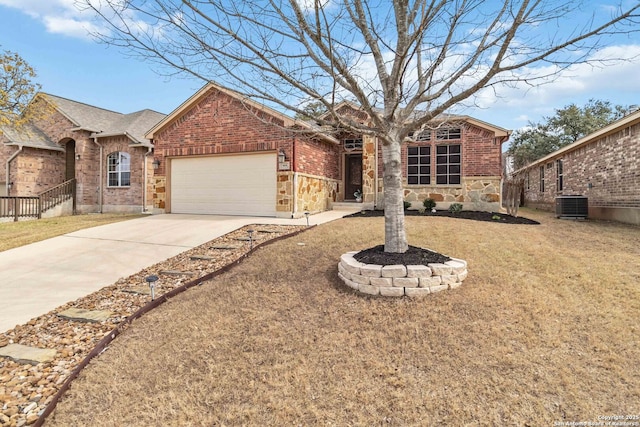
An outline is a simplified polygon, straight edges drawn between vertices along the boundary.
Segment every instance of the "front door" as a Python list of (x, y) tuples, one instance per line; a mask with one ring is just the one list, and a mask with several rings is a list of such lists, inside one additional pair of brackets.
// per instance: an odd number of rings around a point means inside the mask
[(345, 182), (345, 200), (355, 200), (357, 196), (353, 195), (358, 191), (362, 194), (362, 154), (349, 154), (346, 157), (345, 167), (346, 165)]
[(65, 181), (67, 181), (75, 178), (75, 148), (76, 144), (74, 140), (72, 140), (66, 143), (65, 150), (66, 161), (65, 164)]

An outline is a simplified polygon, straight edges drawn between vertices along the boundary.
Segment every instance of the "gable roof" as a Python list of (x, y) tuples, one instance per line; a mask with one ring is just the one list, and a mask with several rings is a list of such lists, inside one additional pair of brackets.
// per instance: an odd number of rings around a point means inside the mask
[(164, 114), (148, 109), (128, 114), (120, 113), (45, 93), (38, 94), (43, 97), (49, 102), (77, 128), (73, 129), (90, 131), (92, 137), (102, 137), (123, 135), (132, 140), (134, 144), (140, 144), (146, 146), (151, 146), (151, 142), (144, 138), (146, 132), (164, 118)]
[(514, 172), (515, 174), (525, 170), (546, 162), (565, 153), (572, 151), (606, 136), (617, 132), (624, 128), (640, 123), (640, 109), (592, 133), (545, 156)]
[(152, 140), (155, 134), (167, 125), (181, 116), (200, 101), (211, 89), (215, 89), (229, 96), (239, 100), (248, 106), (276, 118), (282, 120), (285, 127), (297, 127), (304, 131), (308, 131), (329, 141), (335, 143), (339, 143), (339, 141), (332, 137), (323, 133), (321, 128), (305, 121), (296, 119), (267, 106), (254, 101), (245, 95), (212, 82), (209, 82), (153, 127), (145, 134), (146, 138)]
[(50, 139), (46, 134), (36, 127), (28, 123), (19, 127), (3, 126), (0, 129), (6, 140), (5, 143), (7, 145), (20, 146), (43, 149), (57, 151), (64, 151), (64, 149), (55, 142)]

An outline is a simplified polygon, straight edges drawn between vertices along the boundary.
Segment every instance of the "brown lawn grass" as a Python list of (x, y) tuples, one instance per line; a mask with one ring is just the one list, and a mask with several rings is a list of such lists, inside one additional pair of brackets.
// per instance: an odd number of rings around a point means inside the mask
[(83, 372), (46, 424), (52, 426), (121, 426), (303, 425), (490, 426), (507, 425), (550, 426), (559, 421), (597, 421), (598, 416), (640, 414), (640, 337), (638, 321), (640, 314), (640, 228), (611, 223), (562, 221), (547, 214), (525, 211), (524, 215), (542, 222), (540, 226), (495, 224), (444, 218), (406, 218), (410, 243), (468, 260), (470, 274), (461, 288), (420, 299), (389, 299), (360, 296), (340, 283), (335, 269), (339, 254), (382, 242), (383, 218), (346, 219), (326, 224), (261, 250), (232, 271), (178, 297), (133, 324)]
[(0, 252), (50, 238), (55, 237), (83, 229), (116, 222), (137, 218), (143, 216), (138, 214), (85, 214), (36, 220), (13, 222), (0, 223)]

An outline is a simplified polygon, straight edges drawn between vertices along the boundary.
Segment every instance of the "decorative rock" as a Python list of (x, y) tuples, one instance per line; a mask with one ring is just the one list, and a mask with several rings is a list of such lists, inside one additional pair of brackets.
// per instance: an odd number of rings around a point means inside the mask
[(215, 246), (211, 246), (210, 249), (219, 250), (231, 250), (238, 249), (241, 247), (237, 245), (213, 245)]
[(159, 272), (159, 274), (164, 275), (173, 276), (177, 276), (186, 275), (191, 276), (195, 274), (194, 272), (187, 271), (167, 270), (163, 270)]
[(393, 286), (396, 287), (402, 287), (415, 288), (419, 287), (419, 278), (399, 277), (395, 277), (397, 278), (393, 278)]
[(195, 256), (191, 256), (190, 259), (196, 261), (200, 260), (205, 261), (210, 261), (214, 259), (214, 257), (209, 256), (197, 255), (193, 255)]
[(59, 317), (76, 321), (91, 322), (101, 322), (105, 321), (112, 316), (112, 312), (108, 311), (100, 310), (90, 310), (78, 308), (71, 308), (64, 311), (57, 313)]
[(461, 282), (465, 280), (468, 274), (468, 271), (466, 270), (462, 273), (458, 274), (458, 281)]
[(400, 287), (379, 287), (380, 293), (380, 295), (385, 296), (396, 297), (403, 296), (405, 291), (404, 288)]
[(407, 273), (406, 266), (402, 265), (387, 265), (387, 266), (382, 267), (381, 277), (389, 277), (393, 278), (406, 277)]
[(355, 290), (359, 290), (359, 285), (351, 280), (343, 276), (339, 273), (338, 275), (345, 284), (351, 288)]
[(449, 284), (449, 288), (452, 289), (454, 289), (459, 287), (463, 284), (460, 282), (455, 282), (457, 283), (453, 283)]
[(52, 361), (56, 354), (56, 350), (31, 347), (19, 344), (10, 344), (7, 346), (0, 348), (0, 357), (6, 357), (11, 359), (18, 363), (23, 363), (35, 365), (39, 363), (43, 363)]
[(151, 295), (151, 290), (149, 286), (141, 285), (139, 286), (134, 286), (130, 288), (123, 289), (122, 291), (124, 292), (136, 294), (147, 295)]
[(26, 406), (22, 411), (25, 414), (29, 413), (31, 411), (37, 407), (37, 403), (36, 402), (32, 402)]
[(432, 276), (432, 272), (430, 268), (428, 266), (422, 265), (408, 265), (407, 268), (407, 277), (411, 278), (414, 277), (419, 278)]

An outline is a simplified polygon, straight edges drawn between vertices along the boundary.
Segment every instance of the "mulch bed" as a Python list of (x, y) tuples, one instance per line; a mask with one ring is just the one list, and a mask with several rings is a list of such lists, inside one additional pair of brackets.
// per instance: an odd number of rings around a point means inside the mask
[(384, 245), (379, 245), (374, 247), (361, 251), (353, 256), (356, 260), (366, 264), (385, 265), (426, 265), (430, 263), (443, 263), (451, 260), (451, 258), (429, 250), (409, 245), (409, 249), (404, 253), (388, 253), (384, 252)]
[[(447, 210), (441, 210), (434, 212), (429, 212), (421, 213), (416, 210), (405, 210), (405, 216), (440, 217), (445, 217), (492, 222), (496, 223), (515, 224), (536, 225), (541, 224), (534, 220), (522, 217), (515, 217), (507, 214), (481, 211), (462, 211), (457, 213), (453, 213)], [(346, 218), (381, 217), (385, 215), (383, 210), (364, 210), (344, 217)]]

